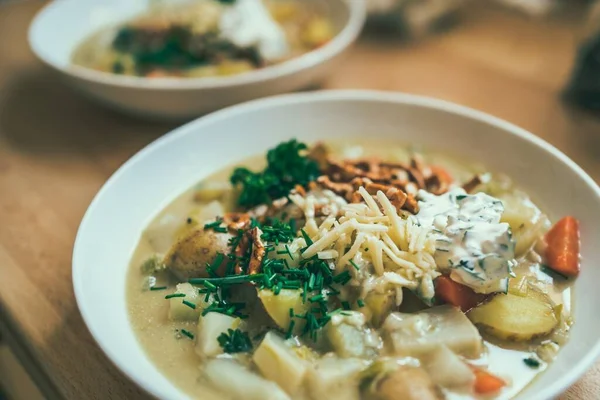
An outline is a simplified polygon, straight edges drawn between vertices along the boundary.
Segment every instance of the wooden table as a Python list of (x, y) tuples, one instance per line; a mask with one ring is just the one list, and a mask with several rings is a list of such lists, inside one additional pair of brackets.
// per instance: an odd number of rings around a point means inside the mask
[[(71, 281), (71, 256), (73, 241), (81, 218), (92, 197), (114, 170), (139, 149), (176, 125), (143, 122), (99, 107), (69, 90), (34, 59), (26, 43), (27, 27), (40, 2), (0, 5), (0, 324), (5, 337), (47, 396), (73, 399), (144, 398), (143, 394), (116, 369), (97, 347), (83, 323), (75, 304)], [(575, 160), (596, 179), (600, 181), (600, 118), (568, 107), (559, 100), (559, 93), (570, 71), (576, 44), (576, 19), (566, 18), (543, 22), (480, 7), (465, 11), (460, 25), (447, 33), (416, 43), (404, 43), (396, 39), (368, 35), (362, 39), (341, 69), (325, 83), (326, 88), (363, 88), (404, 91), (437, 97), (480, 109), (515, 123), (543, 137)], [(564, 395), (563, 399), (600, 399), (600, 363)]]

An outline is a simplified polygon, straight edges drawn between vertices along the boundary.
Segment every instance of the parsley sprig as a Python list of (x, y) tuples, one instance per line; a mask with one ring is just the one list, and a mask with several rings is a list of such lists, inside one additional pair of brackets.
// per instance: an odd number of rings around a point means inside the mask
[(251, 207), (271, 201), (288, 195), (291, 190), (297, 185), (304, 186), (318, 177), (319, 173), (318, 163), (307, 157), (304, 153), (307, 148), (306, 144), (293, 140), (282, 143), (267, 152), (267, 166), (262, 172), (254, 172), (244, 167), (236, 168), (230, 178), (231, 183), (240, 186), (242, 190), (238, 199), (239, 206)]

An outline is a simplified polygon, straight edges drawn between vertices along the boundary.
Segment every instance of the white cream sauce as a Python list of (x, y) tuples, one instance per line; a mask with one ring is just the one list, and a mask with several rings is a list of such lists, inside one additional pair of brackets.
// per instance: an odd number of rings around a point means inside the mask
[(416, 217), (422, 226), (431, 226), (436, 243), (435, 262), (440, 269), (449, 271), (453, 279), (466, 285), (481, 293), (489, 293), (507, 290), (508, 279), (516, 262), (514, 258), (514, 244), (509, 224), (500, 222), (504, 207), (501, 201), (484, 193), (469, 195), (461, 188), (456, 188), (440, 196), (423, 191), (419, 191), (419, 204), (420, 210)]
[(220, 18), (219, 27), (221, 36), (227, 39), (238, 46), (243, 47), (247, 47), (255, 45), (264, 59), (268, 61), (275, 61), (283, 58), (289, 54), (290, 48), (283, 30), (272, 17), (267, 9), (261, 0), (236, 0), (233, 4), (224, 6), (224, 10)]

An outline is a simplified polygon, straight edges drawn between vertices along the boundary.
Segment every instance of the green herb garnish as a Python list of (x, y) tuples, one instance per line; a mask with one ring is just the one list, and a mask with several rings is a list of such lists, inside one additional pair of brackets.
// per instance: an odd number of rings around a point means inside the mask
[(222, 222), (223, 224), (223, 219), (221, 218), (217, 218), (217, 220), (211, 223), (205, 224), (204, 226), (204, 230), (213, 230), (216, 232), (221, 233), (225, 233), (227, 232), (227, 228), (221, 226)]
[(163, 290), (167, 289), (167, 286), (154, 286), (150, 287), (150, 290), (152, 291), (156, 291)]
[(241, 186), (242, 191), (238, 199), (239, 206), (251, 207), (271, 201), (288, 195), (291, 190), (297, 185), (305, 186), (319, 176), (319, 168), (317, 163), (303, 154), (308, 146), (293, 139), (282, 143), (267, 152), (267, 166), (262, 172), (254, 172), (242, 167), (236, 168), (230, 178), (232, 184)]
[(541, 364), (538, 360), (532, 357), (528, 357), (528, 358), (523, 359), (523, 361), (528, 367), (533, 368), (539, 368)]
[(252, 349), (252, 343), (247, 333), (239, 329), (228, 329), (228, 331), (221, 333), (217, 339), (219, 344), (223, 349), (224, 352), (230, 354), (248, 352)]
[(173, 293), (165, 296), (165, 299), (176, 298), (186, 297), (186, 294), (182, 293)]
[(182, 329), (180, 330), (181, 334), (182, 334), (193, 340), (194, 338), (194, 334), (184, 329)]
[(182, 303), (187, 306), (193, 309), (196, 309), (196, 304), (193, 303), (186, 300), (182, 300)]

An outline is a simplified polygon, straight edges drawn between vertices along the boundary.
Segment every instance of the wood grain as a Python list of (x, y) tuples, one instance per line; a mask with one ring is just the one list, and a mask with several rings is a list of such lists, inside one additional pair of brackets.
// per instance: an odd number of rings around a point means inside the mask
[[(120, 374), (95, 344), (85, 327), (75, 305), (71, 282), (71, 255), (74, 237), (81, 218), (93, 196), (113, 171), (140, 148), (176, 126), (172, 124), (147, 123), (99, 107), (63, 86), (58, 77), (44, 68), (34, 59), (26, 44), (27, 25), (41, 2), (0, 5), (0, 328), (49, 398), (59, 397), (70, 399), (145, 398), (141, 391)], [(600, 118), (561, 103), (560, 92), (569, 74), (576, 47), (578, 21), (572, 17), (541, 22), (483, 7), (464, 11), (459, 26), (449, 32), (425, 39), (419, 43), (408, 43), (380, 35), (366, 34), (336, 74), (325, 83), (325, 88), (363, 88), (404, 91), (438, 97), (482, 110), (513, 122), (541, 136), (569, 155), (596, 179), (600, 181)], [(600, 398), (600, 364), (564, 395), (563, 400)]]

